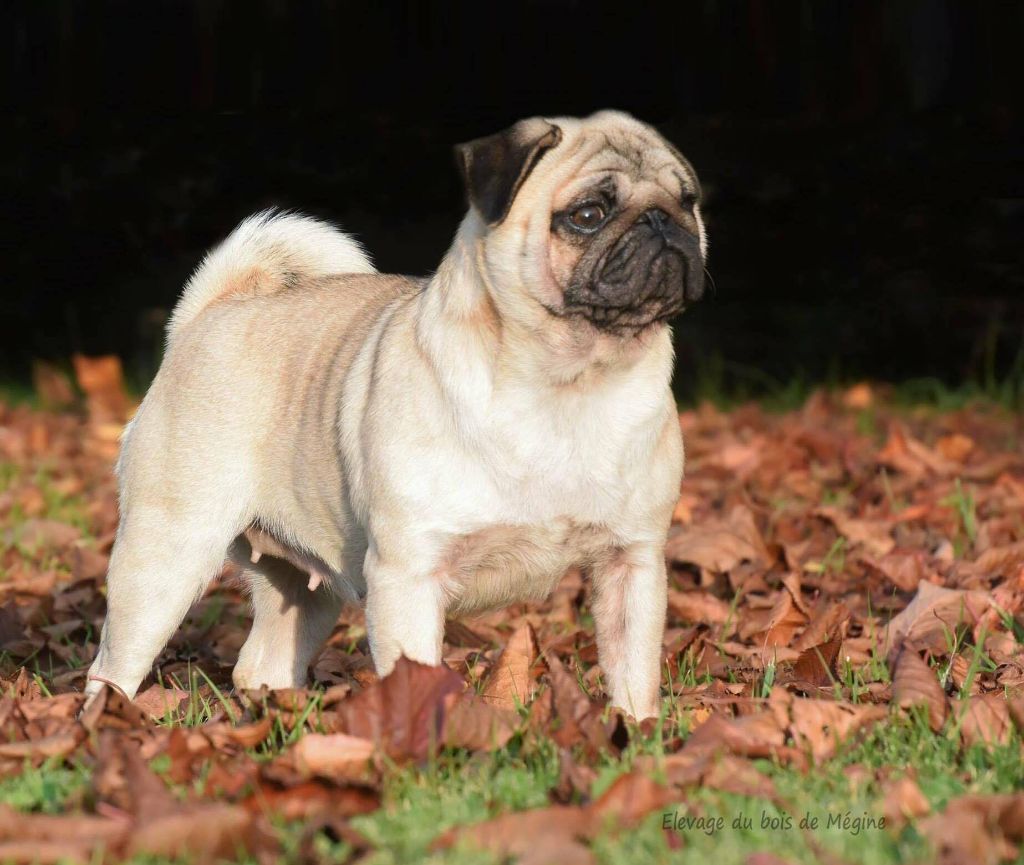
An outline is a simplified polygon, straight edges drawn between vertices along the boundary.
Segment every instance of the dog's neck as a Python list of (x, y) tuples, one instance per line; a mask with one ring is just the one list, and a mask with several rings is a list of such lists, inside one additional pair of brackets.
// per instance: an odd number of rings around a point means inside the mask
[(519, 292), (513, 309), (497, 292), (485, 260), (484, 233), (476, 218), (465, 219), (449, 251), (417, 302), (417, 338), (424, 353), (441, 370), (454, 358), (461, 368), (486, 381), (489, 392), (508, 383), (546, 384), (555, 389), (571, 386), (600, 390), (605, 383), (617, 384), (635, 375), (667, 389), (672, 371), (671, 333), (664, 325), (630, 337), (601, 333), (585, 322), (556, 317), (524, 290)]

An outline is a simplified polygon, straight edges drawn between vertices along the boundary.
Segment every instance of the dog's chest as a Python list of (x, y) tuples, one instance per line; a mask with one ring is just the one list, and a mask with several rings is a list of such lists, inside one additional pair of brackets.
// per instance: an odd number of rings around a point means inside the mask
[(607, 530), (563, 517), (544, 525), (510, 525), (496, 524), (451, 538), (443, 550), (435, 572), (452, 601), (451, 610), (457, 613), (473, 612), (524, 600), (539, 600), (548, 596), (559, 580), (570, 567), (589, 564), (613, 551), (612, 541)]
[(476, 514), (483, 523), (547, 524), (562, 517), (579, 525), (615, 522), (637, 484), (655, 438), (651, 425), (639, 423), (629, 413), (629, 405), (608, 412), (603, 404), (561, 406), (537, 405), (525, 401), (492, 408), (477, 440), (476, 458), (466, 477), (477, 482), (460, 486), (460, 495), (478, 493), (483, 512)]

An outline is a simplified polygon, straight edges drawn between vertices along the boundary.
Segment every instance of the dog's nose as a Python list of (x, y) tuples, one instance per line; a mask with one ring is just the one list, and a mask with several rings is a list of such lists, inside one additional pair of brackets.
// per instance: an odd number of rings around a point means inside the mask
[(652, 208), (644, 212), (642, 219), (658, 232), (664, 234), (669, 218), (668, 214), (660, 208)]

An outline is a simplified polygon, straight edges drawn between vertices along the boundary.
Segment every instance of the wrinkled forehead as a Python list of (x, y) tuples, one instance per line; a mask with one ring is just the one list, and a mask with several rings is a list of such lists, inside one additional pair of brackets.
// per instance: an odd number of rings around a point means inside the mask
[(588, 185), (610, 179), (618, 186), (624, 184), (632, 188), (655, 185), (674, 198), (700, 197), (700, 187), (695, 173), (687, 160), (655, 131), (635, 121), (579, 121), (561, 145), (564, 149), (563, 157), (570, 170), (571, 180), (562, 187), (559, 195), (572, 195)]

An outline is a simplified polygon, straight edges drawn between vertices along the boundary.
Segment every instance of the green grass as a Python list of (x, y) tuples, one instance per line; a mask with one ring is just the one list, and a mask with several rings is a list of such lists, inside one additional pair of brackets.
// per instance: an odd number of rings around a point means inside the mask
[(20, 811), (26, 812), (58, 814), (72, 804), (72, 800), (81, 796), (88, 787), (90, 778), (89, 770), (79, 764), (64, 765), (58, 760), (51, 760), (36, 768), (27, 763), (20, 774), (0, 779), (0, 802)]
[[(1024, 786), (1024, 765), (1019, 758), (1020, 742), (989, 749), (975, 747), (962, 752), (953, 729), (934, 735), (922, 717), (902, 718), (896, 714), (826, 764), (805, 773), (765, 760), (755, 764), (776, 786), (778, 801), (702, 789), (687, 791), (684, 801), (666, 812), (724, 819), (724, 828), (711, 833), (694, 830), (677, 832), (680, 849), (670, 850), (661, 826), (665, 812), (654, 813), (637, 828), (622, 832), (611, 831), (594, 844), (600, 863), (676, 862), (701, 864), (713, 858), (717, 865), (741, 863), (752, 853), (766, 849), (798, 862), (819, 862), (819, 848), (850, 862), (876, 864), (928, 859), (928, 844), (911, 825), (894, 834), (864, 821), (880, 819), (885, 782), (913, 767), (923, 793), (936, 810), (959, 794), (1006, 791)], [(535, 751), (516, 746), (488, 755), (444, 754), (430, 766), (396, 771), (385, 779), (385, 805), (379, 812), (355, 819), (354, 824), (378, 849), (366, 862), (376, 865), (414, 861), (445, 863), (497, 861), (464, 848), (429, 854), (429, 842), (448, 827), (478, 822), (501, 812), (544, 806), (558, 778), (557, 753), (544, 743)], [(596, 790), (604, 789), (640, 755), (659, 753), (661, 743), (653, 737), (633, 745), (621, 759), (609, 757), (600, 765)], [(788, 814), (792, 828), (761, 826), (762, 813), (781, 821)], [(820, 821), (817, 830), (800, 831), (799, 822), (807, 813)], [(864, 783), (854, 784), (847, 770), (852, 766), (863, 767)], [(754, 820), (749, 830), (732, 826), (741, 813)]]
[[(1020, 741), (1003, 746), (962, 749), (952, 726), (935, 735), (922, 716), (903, 717), (896, 714), (824, 764), (805, 773), (767, 760), (754, 763), (772, 781), (778, 794), (774, 800), (698, 788), (686, 791), (678, 804), (649, 815), (638, 827), (621, 831), (611, 828), (594, 841), (594, 851), (602, 865), (632, 865), (636, 863), (742, 863), (752, 852), (769, 851), (795, 862), (812, 863), (831, 855), (849, 863), (881, 864), (929, 860), (929, 845), (912, 824), (895, 831), (878, 827), (886, 784), (911, 768), (922, 791), (935, 811), (963, 793), (992, 793), (1024, 787), (1024, 764), (1019, 757)], [(454, 865), (499, 862), (499, 858), (461, 843), (449, 850), (431, 851), (432, 840), (449, 828), (476, 823), (502, 813), (546, 806), (560, 775), (556, 748), (548, 741), (528, 743), (516, 737), (506, 748), (490, 753), (445, 752), (426, 765), (389, 769), (385, 775), (382, 809), (353, 819), (353, 826), (374, 845), (365, 865), (394, 865), (413, 861)], [(48, 764), (0, 782), (0, 800), (22, 811), (56, 813), (80, 800), (89, 786), (86, 768)], [(599, 764), (595, 792), (601, 792), (640, 757), (660, 754), (662, 742), (654, 736), (633, 742), (621, 757), (606, 756)], [(350, 846), (322, 835), (313, 842), (326, 861), (345, 861)], [(304, 826), (290, 823), (277, 828), (288, 860), (293, 862)], [(667, 815), (703, 819), (701, 827), (670, 829), (676, 849), (671, 849), (662, 825)], [(800, 821), (807, 816), (818, 819), (817, 829), (801, 829)], [(744, 816), (752, 822), (745, 827), (736, 822)]]

